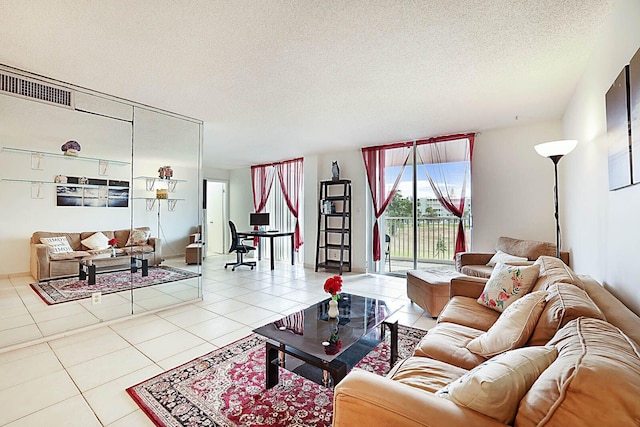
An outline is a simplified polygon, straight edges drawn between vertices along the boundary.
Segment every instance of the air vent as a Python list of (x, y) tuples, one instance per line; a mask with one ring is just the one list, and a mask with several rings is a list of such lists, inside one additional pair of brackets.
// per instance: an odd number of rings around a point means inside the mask
[(0, 92), (4, 92), (10, 94), (30, 99), (57, 105), (66, 107), (73, 108), (73, 92), (66, 89), (59, 88), (3, 73), (0, 73)]

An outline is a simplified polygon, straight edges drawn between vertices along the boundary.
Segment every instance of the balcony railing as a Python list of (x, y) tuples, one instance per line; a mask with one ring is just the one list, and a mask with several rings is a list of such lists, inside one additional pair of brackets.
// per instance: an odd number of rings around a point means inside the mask
[[(455, 243), (459, 220), (452, 217), (418, 217), (417, 222), (417, 249), (413, 249), (413, 238), (414, 234), (413, 219), (409, 217), (391, 217), (385, 216), (386, 232), (390, 237), (389, 247), (391, 259), (408, 261), (413, 259), (413, 252), (417, 253), (418, 262), (430, 262), (448, 264), (454, 262)], [(470, 234), (469, 219), (464, 217), (465, 234), (467, 245), (470, 241)]]

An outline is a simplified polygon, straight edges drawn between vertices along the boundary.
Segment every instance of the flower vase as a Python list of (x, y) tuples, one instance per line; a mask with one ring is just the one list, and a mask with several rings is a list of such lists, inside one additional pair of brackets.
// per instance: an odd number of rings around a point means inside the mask
[(115, 247), (111, 247), (111, 257), (116, 257), (116, 251)]
[(332, 298), (329, 302), (329, 305), (328, 316), (333, 319), (337, 318), (339, 314), (338, 305), (338, 301)]

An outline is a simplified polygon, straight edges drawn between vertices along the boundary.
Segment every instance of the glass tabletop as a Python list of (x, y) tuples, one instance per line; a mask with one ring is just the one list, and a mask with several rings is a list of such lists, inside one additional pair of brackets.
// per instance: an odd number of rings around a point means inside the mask
[(339, 313), (338, 319), (329, 319), (328, 314), (330, 297), (305, 309), (291, 314), (279, 320), (254, 329), (253, 332), (277, 342), (296, 349), (325, 361), (330, 362), (390, 317), (396, 310), (391, 310), (384, 300), (343, 293), (338, 301)]

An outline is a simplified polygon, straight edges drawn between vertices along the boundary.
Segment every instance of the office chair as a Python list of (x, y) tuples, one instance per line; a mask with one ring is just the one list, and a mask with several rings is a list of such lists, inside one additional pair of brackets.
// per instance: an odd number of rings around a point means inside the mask
[(225, 270), (229, 265), (233, 265), (232, 271), (235, 271), (235, 268), (242, 265), (250, 266), (252, 270), (256, 266), (256, 262), (254, 261), (245, 262), (243, 259), (244, 254), (245, 254), (252, 250), (255, 250), (256, 248), (252, 246), (246, 245), (242, 242), (253, 240), (251, 239), (239, 239), (237, 231), (235, 225), (231, 220), (229, 223), (231, 234), (231, 246), (228, 253), (236, 252), (237, 258), (236, 262), (225, 263)]
[(390, 235), (386, 234), (385, 235), (386, 248), (385, 251), (385, 256), (388, 261), (389, 265), (388, 272), (391, 272), (391, 264), (390, 249), (390, 245), (391, 239)]

